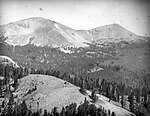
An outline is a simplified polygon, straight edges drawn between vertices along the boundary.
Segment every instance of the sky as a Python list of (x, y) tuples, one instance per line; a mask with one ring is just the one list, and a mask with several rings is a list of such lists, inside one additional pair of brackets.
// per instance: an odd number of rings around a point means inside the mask
[(143, 0), (1, 0), (0, 3), (0, 25), (3, 25), (12, 22), (33, 17), (41, 17), (49, 19), (58, 22), (71, 28), (79, 30), (83, 29), (86, 30), (101, 26), (110, 24), (117, 23), (121, 25), (131, 31), (139, 35), (145, 35), (150, 36), (150, 2)]

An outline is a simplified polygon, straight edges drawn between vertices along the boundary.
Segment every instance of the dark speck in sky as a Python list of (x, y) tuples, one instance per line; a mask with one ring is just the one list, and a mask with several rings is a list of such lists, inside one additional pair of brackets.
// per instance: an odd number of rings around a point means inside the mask
[(43, 11), (43, 9), (41, 8), (38, 9), (41, 11)]

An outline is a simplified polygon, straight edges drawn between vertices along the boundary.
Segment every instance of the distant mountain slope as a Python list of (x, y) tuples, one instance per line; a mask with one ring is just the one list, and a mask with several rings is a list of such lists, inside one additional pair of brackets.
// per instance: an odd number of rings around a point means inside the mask
[[(63, 107), (75, 102), (78, 105), (82, 104), (84, 102), (85, 96), (89, 102), (90, 101), (91, 101), (88, 95), (86, 96), (80, 93), (79, 91), (79, 87), (77, 87), (67, 82), (65, 85), (65, 81), (62, 80), (54, 77), (53, 76), (41, 75), (32, 74), (21, 79), (20, 82), (19, 86), (15, 93), (16, 94), (18, 99), (25, 100), (28, 106), (28, 108), (30, 104), (31, 106), (32, 111), (36, 111), (37, 109), (38, 108), (43, 110), (46, 109), (50, 112), (52, 108), (57, 107), (58, 107), (58, 111), (59, 110)], [(133, 115), (133, 116), (135, 115), (126, 110), (113, 104), (108, 102), (108, 98), (105, 97), (101, 95), (99, 95), (99, 99), (97, 103), (96, 102), (97, 107), (102, 106), (105, 108), (105, 107), (106, 106), (110, 106), (108, 107), (106, 107), (107, 111), (110, 107), (111, 113), (113, 111), (115, 112), (117, 116), (129, 116)], [(87, 91), (90, 96), (91, 92)], [(39, 104), (39, 106), (37, 106), (37, 101)]]
[(24, 45), (29, 44), (27, 43), (34, 44), (40, 46), (51, 45), (55, 46), (68, 45), (73, 45), (79, 47), (83, 47), (87, 46), (88, 41), (83, 38), (74, 30), (56, 22), (46, 19), (37, 17), (35, 18), (31, 18), (7, 24), (0, 27), (1, 32), (5, 37), (9, 37), (8, 38), (5, 42), (12, 45)]
[(124, 40), (127, 41), (135, 41), (139, 39), (141, 39), (144, 37), (140, 37), (130, 31), (129, 31), (123, 27), (117, 24), (106, 25), (89, 30), (75, 30), (61, 24), (54, 21), (53, 21), (39, 17), (33, 17), (35, 18), (31, 18), (18, 21), (10, 23), (9, 24), (0, 26), (0, 34), (2, 34), (6, 37), (8, 37), (9, 38), (4, 41), (8, 43), (8, 44), (15, 45), (19, 45), (34, 44), (38, 46), (66, 46), (84, 47), (89, 46), (85, 43), (90, 43), (91, 41), (95, 41), (99, 40), (101, 42), (116, 42)]
[(109, 24), (111, 25), (107, 25), (95, 28), (89, 31), (92, 35), (95, 35), (96, 34), (95, 38), (96, 37), (98, 36), (102, 38), (104, 37), (107, 38), (105, 37), (111, 38), (109, 37), (114, 38), (118, 38), (116, 37), (121, 38), (133, 38), (137, 37), (137, 35), (126, 29), (120, 25), (118, 24)]
[(99, 40), (101, 42), (119, 42), (123, 40), (124, 41), (128, 41), (128, 42), (132, 41), (136, 41), (140, 39), (145, 39), (142, 37), (140, 37), (132, 32), (126, 29), (120, 25), (118, 24), (109, 24), (111, 25), (106, 25), (99, 27), (89, 30), (79, 30), (78, 33), (82, 35), (84, 35), (82, 36), (88, 40), (91, 39), (92, 41), (96, 41)]

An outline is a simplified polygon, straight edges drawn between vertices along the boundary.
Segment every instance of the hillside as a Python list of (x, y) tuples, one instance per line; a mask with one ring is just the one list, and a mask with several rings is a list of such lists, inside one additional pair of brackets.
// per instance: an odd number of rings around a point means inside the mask
[(25, 99), (29, 107), (30, 103), (33, 110), (35, 110), (37, 109), (37, 102), (39, 102), (39, 108), (46, 109), (47, 109), (49, 112), (52, 108), (57, 107), (61, 108), (75, 102), (79, 105), (79, 104), (85, 100), (83, 99), (87, 96), (82, 95), (79, 91), (79, 88), (69, 83), (65, 84), (65, 81), (62, 80), (55, 77), (44, 75), (30, 75), (26, 77), (25, 77), (20, 80), (20, 83), (17, 90), (16, 89), (17, 98), (21, 99), (21, 100)]
[(71, 45), (79, 47), (83, 47), (88, 46), (84, 43), (90, 43), (81, 36), (74, 30), (70, 28), (56, 22), (46, 19), (38, 17), (34, 18), (31, 18), (7, 24), (8, 25), (2, 25), (0, 28), (1, 32), (0, 33), (6, 37), (8, 37), (8, 39), (4, 42), (6, 42), (11, 45), (20, 45), (33, 44), (39, 46), (58, 46), (67, 45)]
[[(14, 94), (18, 96), (16, 98), (21, 100), (25, 100), (29, 108), (30, 105), (32, 110), (32, 111), (36, 111), (37, 109), (38, 108), (43, 110), (46, 109), (49, 111), (54, 107), (58, 107), (59, 110), (63, 107), (75, 102), (79, 105), (83, 103), (86, 96), (88, 101), (91, 101), (89, 97), (84, 95), (79, 92), (79, 87), (77, 87), (69, 83), (57, 78), (52, 76), (43, 75), (39, 75), (33, 74), (35, 75), (30, 75), (25, 77), (21, 79), (18, 88)], [(130, 116), (131, 114), (134, 115), (128, 111), (117, 106), (112, 103), (108, 103), (108, 98), (105, 97), (101, 95), (99, 95), (99, 99), (96, 103), (97, 108), (98, 107), (102, 106), (107, 109), (106, 110), (110, 109), (112, 113), (113, 111), (115, 112), (117, 116)], [(92, 93), (88, 91), (89, 96)], [(39, 104), (39, 106), (37, 106), (37, 101)]]

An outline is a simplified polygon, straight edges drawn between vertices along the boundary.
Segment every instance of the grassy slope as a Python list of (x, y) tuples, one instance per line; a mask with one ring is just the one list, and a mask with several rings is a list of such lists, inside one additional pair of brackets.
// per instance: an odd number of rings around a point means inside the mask
[[(17, 90), (18, 97), (21, 99), (27, 100), (27, 103), (28, 105), (31, 104), (33, 110), (36, 110), (37, 106), (37, 102), (39, 102), (39, 108), (43, 108), (49, 110), (52, 108), (56, 107), (60, 107), (68, 105), (74, 102), (75, 102), (79, 105), (81, 102), (83, 103), (86, 96), (82, 95), (79, 91), (79, 87), (77, 87), (69, 83), (65, 85), (63, 80), (51, 76), (43, 75), (30, 75), (26, 77), (25, 77), (20, 80), (20, 84)], [(34, 91), (29, 94), (29, 93), (27, 94), (28, 91), (34, 89), (36, 85), (37, 89), (37, 90)]]
[(126, 116), (135, 115), (133, 114), (128, 111), (124, 109), (119, 106), (113, 104), (117, 104), (118, 103), (111, 101), (113, 102), (108, 102), (109, 99), (106, 97), (101, 95), (97, 95), (99, 96), (99, 99), (96, 104), (99, 105), (103, 106), (106, 110), (110, 110), (112, 112), (116, 112), (114, 113), (118, 116)]
[[(60, 79), (56, 78), (52, 76), (42, 75), (30, 75), (21, 79), (20, 82), (19, 86), (16, 92), (16, 93), (18, 96), (18, 98), (26, 100), (27, 105), (29, 106), (31, 104), (32, 111), (37, 110), (38, 106), (37, 107), (37, 102), (39, 102), (39, 108), (46, 109), (50, 111), (52, 107), (58, 107), (60, 110), (61, 108), (62, 107), (68, 105), (74, 102), (78, 103), (76, 104), (78, 105), (84, 102), (84, 98), (87, 97), (88, 100), (90, 101), (90, 100), (89, 96), (86, 96), (82, 94), (79, 92), (79, 87), (77, 87), (69, 83), (65, 86), (64, 85), (64, 81)], [(109, 108), (111, 112), (114, 111), (117, 115), (118, 116), (129, 115), (133, 113), (131, 113), (126, 110), (119, 107), (113, 104), (108, 102), (108, 98), (104, 97), (105, 96), (98, 95), (99, 97), (99, 99), (96, 104), (99, 108), (100, 105), (104, 107), (108, 110)], [(26, 93), (30, 90), (33, 90), (31, 93)], [(36, 85), (37, 89), (34, 91), (34, 89)], [(88, 94), (90, 95), (91, 94), (88, 90)]]

